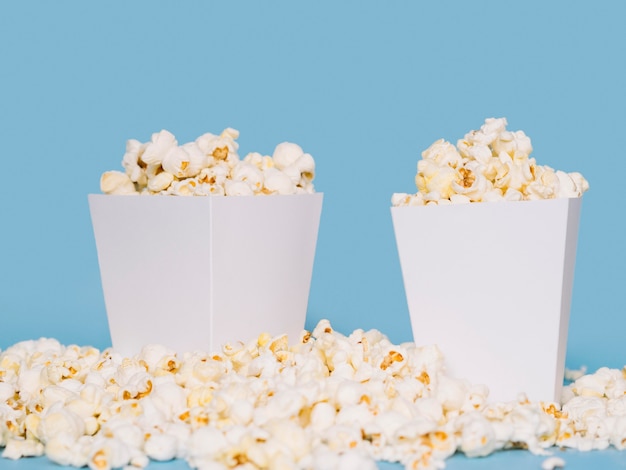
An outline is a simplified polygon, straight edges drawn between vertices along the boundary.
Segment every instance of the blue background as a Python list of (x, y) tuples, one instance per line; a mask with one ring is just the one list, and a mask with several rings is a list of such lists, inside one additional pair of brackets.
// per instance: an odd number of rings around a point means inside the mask
[[(531, 137), (537, 162), (567, 171), (581, 171), (592, 187), (584, 197), (566, 366), (571, 367), (624, 366), (623, 243), (626, 106), (626, 3), (618, 1), (431, 2), (397, 1), (244, 2), (80, 1), (37, 2), (0, 3), (0, 348), (42, 336), (104, 348), (110, 345), (86, 194), (98, 192), (101, 172), (120, 168), (127, 138), (149, 141), (151, 133), (166, 128), (182, 143), (229, 126), (240, 130), (240, 156), (254, 150), (270, 154), (277, 143), (288, 140), (299, 144), (317, 160), (316, 189), (326, 194), (306, 325), (312, 328), (320, 318), (329, 318), (338, 331), (378, 328), (396, 342), (412, 340), (389, 209), (392, 192), (414, 192), (415, 167), (422, 151), (440, 137), (454, 142), (489, 117), (507, 117), (510, 130), (522, 129)], [(455, 458), (449, 468), (473, 468), (467, 460)], [(493, 456), (480, 463), (500, 466), (502, 457)], [(515, 457), (504, 456), (508, 465), (516, 463)], [(1, 460), (0, 468), (15, 468)]]

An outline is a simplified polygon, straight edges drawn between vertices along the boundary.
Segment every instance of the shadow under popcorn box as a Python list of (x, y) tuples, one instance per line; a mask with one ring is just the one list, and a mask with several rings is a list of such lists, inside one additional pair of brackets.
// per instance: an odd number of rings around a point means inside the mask
[(213, 351), (228, 342), (246, 341), (264, 332), (274, 335), (287, 334), (292, 341), (304, 328), (323, 197), (322, 193), (300, 195), (201, 197), (88, 195), (104, 297), (113, 349), (127, 356), (138, 353), (145, 344), (161, 343), (179, 353), (195, 350)]
[(437, 344), (446, 358), (447, 370), (451, 375), (488, 385), (490, 401), (512, 401), (523, 391), (532, 400), (559, 401), (562, 390), (579, 221), (582, 197), (534, 201), (476, 203), (438, 206), (392, 207), (392, 217), (414, 339), (417, 344)]

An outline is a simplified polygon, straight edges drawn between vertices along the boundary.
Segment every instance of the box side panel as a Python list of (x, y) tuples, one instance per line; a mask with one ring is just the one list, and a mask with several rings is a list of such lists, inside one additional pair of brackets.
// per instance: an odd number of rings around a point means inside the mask
[(195, 349), (205, 349), (209, 347), (210, 315), (209, 198), (193, 198), (90, 195), (89, 201), (100, 266), (102, 284), (113, 347), (123, 354), (136, 354), (144, 344), (160, 343), (180, 352)]
[(580, 215), (582, 204), (582, 198), (569, 198), (566, 238), (564, 257), (563, 283), (561, 307), (560, 329), (557, 360), (555, 365), (556, 369), (556, 378), (555, 382), (556, 398), (559, 399), (562, 391), (567, 345), (568, 331), (574, 280), (576, 254), (578, 238)]
[(253, 338), (262, 332), (268, 332), (273, 335), (288, 333), (291, 341), (304, 329), (322, 202), (322, 193), (308, 195), (253, 197), (235, 197), (214, 199), (213, 206), (213, 317), (214, 345)]
[(563, 280), (563, 255), (565, 251), (568, 200), (552, 200), (532, 202), (391, 208), (415, 343), (420, 344), (438, 344), (447, 360), (450, 374), (488, 385), (492, 399), (512, 400), (520, 391), (526, 391), (531, 398), (554, 399), (554, 365), (558, 352)]

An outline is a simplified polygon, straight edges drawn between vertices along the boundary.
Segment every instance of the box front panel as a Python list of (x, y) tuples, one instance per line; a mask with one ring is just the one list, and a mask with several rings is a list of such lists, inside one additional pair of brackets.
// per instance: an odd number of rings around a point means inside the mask
[(293, 341), (304, 327), (322, 203), (322, 193), (308, 195), (213, 198), (213, 242), (212, 246), (213, 272), (213, 344), (250, 339), (264, 331), (274, 335), (287, 333)]
[[(560, 336), (564, 335), (562, 326), (562, 299), (571, 295), (571, 287), (563, 284), (565, 263), (569, 199), (545, 201), (392, 208), (392, 215), (415, 342), (419, 344), (438, 344), (447, 360), (450, 373), (490, 387), (492, 399), (512, 400), (520, 391), (526, 391), (532, 399), (554, 399)], [(566, 256), (574, 256), (570, 249)]]
[(210, 344), (210, 208), (208, 198), (178, 198), (174, 197), (90, 195), (89, 199), (106, 306), (113, 347), (124, 354), (136, 354), (144, 344), (160, 343), (179, 351), (208, 348)]

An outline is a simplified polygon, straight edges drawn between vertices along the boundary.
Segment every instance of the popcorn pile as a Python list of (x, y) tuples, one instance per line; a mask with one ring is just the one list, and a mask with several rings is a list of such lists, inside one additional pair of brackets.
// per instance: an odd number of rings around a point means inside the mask
[(149, 345), (133, 358), (124, 358), (110, 349), (101, 352), (91, 347), (63, 346), (53, 339), (21, 342), (0, 353), (0, 442), (5, 459), (44, 455), (56, 463), (100, 470), (119, 467), (143, 468), (152, 460), (185, 459), (191, 467), (202, 469), (374, 469), (376, 460), (400, 462), (408, 469), (443, 469), (445, 459), (459, 450), (470, 457), (487, 455), (499, 449), (522, 448), (544, 455), (552, 445), (583, 450), (626, 447), (626, 370), (599, 369), (595, 374), (582, 376), (565, 388), (563, 403), (531, 403), (522, 395), (514, 402), (489, 403), (487, 387), (446, 376), (443, 356), (436, 346), (419, 347), (412, 343), (393, 344), (377, 330), (356, 330), (347, 337), (333, 330), (328, 320), (322, 320), (311, 333), (305, 331), (290, 345), (287, 337), (263, 334), (248, 343), (226, 344), (219, 353), (193, 352), (180, 357), (163, 346)]
[(478, 131), (471, 131), (458, 141), (456, 147), (443, 139), (438, 140), (422, 153), (422, 159), (418, 163), (415, 181), (418, 189), (417, 194), (395, 193), (392, 197), (392, 206), (413, 206), (475, 202), (532, 200), (568, 197), (580, 197), (589, 187), (588, 183), (581, 174), (576, 172), (568, 173), (537, 164), (534, 158), (528, 158), (533, 149), (529, 137), (522, 131), (511, 132), (506, 129), (507, 123), (505, 118), (488, 118)]
[(126, 150), (122, 163), (126, 172), (108, 171), (102, 175), (100, 183), (102, 192), (106, 194), (154, 194), (183, 196), (297, 194), (314, 192), (312, 181), (316, 172), (314, 158), (295, 143), (283, 142), (276, 147), (272, 156), (265, 156), (258, 153), (248, 153), (242, 161), (237, 154), (239, 131), (228, 127), (219, 135), (207, 133), (190, 142), (179, 146), (174, 135), (165, 130), (153, 134), (149, 142), (143, 143), (133, 139), (127, 141)]

